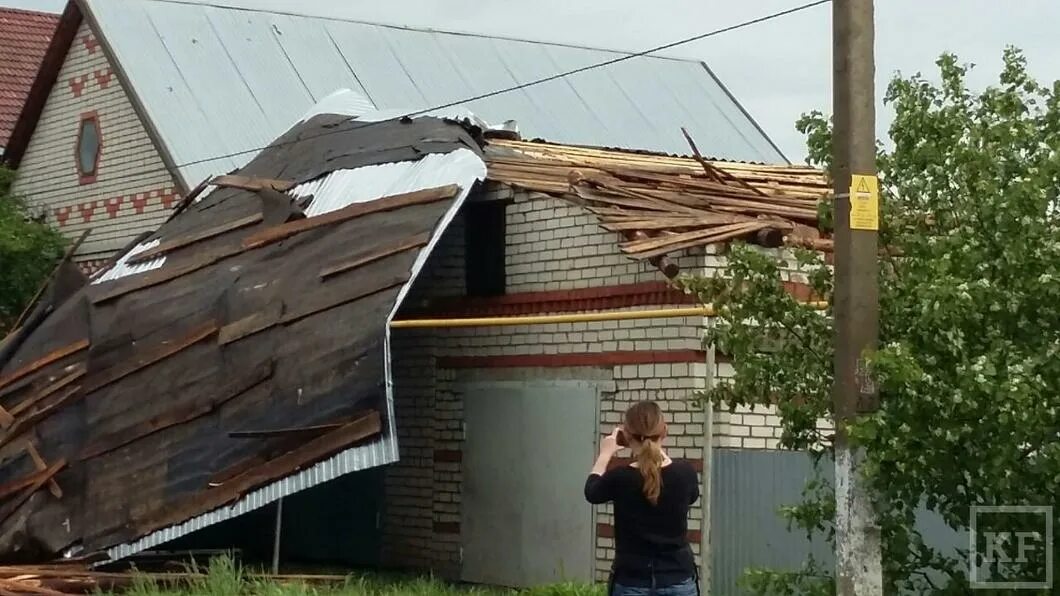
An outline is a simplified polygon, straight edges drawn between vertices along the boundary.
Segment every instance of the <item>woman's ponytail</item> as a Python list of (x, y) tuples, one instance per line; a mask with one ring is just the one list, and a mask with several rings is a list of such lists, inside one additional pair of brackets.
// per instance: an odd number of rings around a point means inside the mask
[(651, 504), (657, 505), (662, 486), (661, 471), (664, 459), (662, 450), (659, 441), (646, 437), (640, 446), (636, 455), (637, 466), (643, 480), (643, 494)]

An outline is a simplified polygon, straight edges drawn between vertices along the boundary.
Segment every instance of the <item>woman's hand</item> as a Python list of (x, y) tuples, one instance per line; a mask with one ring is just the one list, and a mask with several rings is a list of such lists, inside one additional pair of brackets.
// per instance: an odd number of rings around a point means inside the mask
[(602, 475), (606, 472), (609, 462), (622, 447), (618, 443), (618, 436), (621, 431), (621, 427), (616, 427), (611, 434), (601, 439), (599, 455), (590, 473), (596, 475)]
[(619, 434), (621, 431), (621, 427), (616, 427), (610, 435), (606, 436), (601, 440), (600, 453), (602, 455), (607, 454), (609, 458), (622, 449), (618, 441)]

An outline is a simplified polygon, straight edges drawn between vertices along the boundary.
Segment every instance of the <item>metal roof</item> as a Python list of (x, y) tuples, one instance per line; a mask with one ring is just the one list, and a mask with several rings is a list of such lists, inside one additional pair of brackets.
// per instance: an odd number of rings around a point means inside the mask
[[(185, 184), (192, 187), (207, 176), (235, 169), (248, 161), (252, 153), (186, 165), (213, 157), (262, 147), (297, 121), (314, 104), (342, 87), (361, 92), (373, 108), (417, 111), (623, 56), (619, 52), (483, 36), (411, 29), (339, 19), (162, 0), (83, 0), (83, 5)], [(679, 129), (684, 125), (707, 153), (728, 159), (776, 162), (787, 160), (702, 62), (661, 57), (641, 57), (466, 104), (467, 108), (492, 123), (515, 119), (524, 135), (560, 142), (686, 153), (688, 149)], [(290, 0), (293, 13), (299, 2)]]

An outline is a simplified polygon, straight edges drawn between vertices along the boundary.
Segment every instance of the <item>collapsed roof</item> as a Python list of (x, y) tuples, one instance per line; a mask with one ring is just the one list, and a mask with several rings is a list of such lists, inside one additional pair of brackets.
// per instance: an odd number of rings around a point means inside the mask
[(95, 278), (87, 281), (70, 262), (63, 263), (34, 307), (0, 346), (0, 556), (41, 560), (72, 551), (106, 552), (111, 559), (128, 556), (346, 473), (397, 461), (390, 377), (388, 326), (434, 245), (477, 181), (488, 179), (576, 202), (600, 217), (602, 225), (629, 238), (618, 246), (633, 258), (656, 259), (674, 251), (733, 238), (767, 241), (760, 231), (814, 237), (815, 205), (827, 192), (821, 172), (807, 168), (734, 163), (482, 137), (487, 125), (465, 114), (398, 118), (328, 113), (348, 103), (333, 95), (332, 107), (319, 106), (244, 167), (190, 192), (159, 231), (137, 240)]
[[(829, 196), (830, 188), (823, 171), (806, 166), (772, 165), (711, 160), (702, 157), (689, 137), (695, 157), (676, 157), (668, 155), (501, 139), (491, 140), (485, 149), (490, 179), (576, 202), (597, 216), (603, 228), (625, 237), (618, 248), (631, 258), (658, 263), (672, 252), (737, 239), (771, 247), (786, 245), (828, 250), (831, 243), (818, 232), (818, 204)], [(667, 276), (673, 277), (677, 270), (666, 267)]]
[(397, 461), (390, 383), (388, 325), (430, 250), (476, 181), (486, 177), (479, 144), (462, 125), (435, 118), (357, 123), (344, 116), (318, 115), (294, 127), (237, 173), (214, 180), (215, 189), (199, 201), (185, 200), (166, 224), (130, 249), (100, 277), (88, 282), (68, 263), (60, 268), (46, 295), (0, 348), (0, 557), (41, 560), (79, 549), (123, 557), (348, 472)]

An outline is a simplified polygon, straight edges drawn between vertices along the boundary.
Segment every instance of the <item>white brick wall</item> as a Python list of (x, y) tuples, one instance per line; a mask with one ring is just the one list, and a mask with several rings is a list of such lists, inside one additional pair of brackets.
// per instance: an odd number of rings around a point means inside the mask
[[(432, 460), (431, 452), (450, 457), (461, 450), (462, 400), (453, 389), (453, 379), (489, 378), (510, 373), (511, 369), (446, 370), (430, 364), (440, 357), (555, 356), (641, 351), (680, 351), (694, 354), (702, 348), (703, 317), (691, 317), (507, 327), (461, 328), (427, 331), (395, 330), (394, 368), (402, 461), (389, 469), (387, 509), (384, 515), (384, 560), (395, 565), (431, 568), (443, 575), (455, 577), (459, 574), (459, 529), (461, 463)], [(633, 262), (619, 252), (616, 245), (622, 238), (598, 228), (593, 217), (564, 201), (493, 187), (494, 197), (515, 199), (507, 209), (507, 293), (577, 289), (663, 280), (662, 274), (649, 264)], [(654, 399), (666, 410), (671, 424), (667, 447), (673, 457), (702, 461), (704, 415), (687, 401), (706, 384), (706, 363), (697, 357), (695, 362), (659, 364), (624, 364), (587, 368), (521, 369), (522, 373), (549, 378), (578, 378), (590, 374), (602, 389), (599, 432), (610, 432), (629, 405), (638, 400)], [(464, 232), (459, 217), (432, 255), (408, 303), (409, 307), (423, 306), (429, 298), (464, 294)], [(613, 540), (601, 536), (596, 542), (598, 575), (603, 578), (613, 556)], [(703, 267), (703, 256), (690, 254), (677, 258), (682, 267), (697, 269)], [(598, 524), (613, 524), (609, 507), (601, 507), (597, 519)], [(699, 530), (699, 509), (692, 514), (690, 529)]]
[[(61, 69), (18, 170), (14, 190), (27, 199), (32, 209), (47, 214), (47, 221), (68, 237), (76, 237), (85, 229), (93, 230), (77, 254), (78, 261), (109, 256), (139, 233), (156, 228), (166, 217), (165, 201), (177, 200), (178, 187), (167, 170), (88, 24), (84, 23), (80, 28)], [(75, 158), (75, 147), (82, 113), (91, 111), (98, 113), (102, 142), (102, 147), (96, 182), (80, 185)]]

